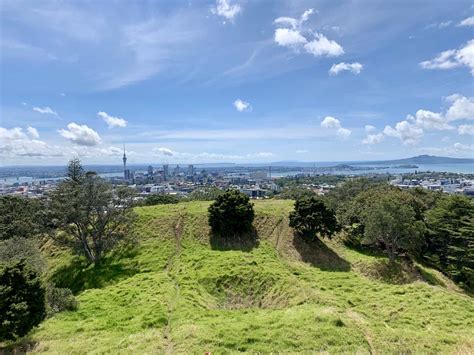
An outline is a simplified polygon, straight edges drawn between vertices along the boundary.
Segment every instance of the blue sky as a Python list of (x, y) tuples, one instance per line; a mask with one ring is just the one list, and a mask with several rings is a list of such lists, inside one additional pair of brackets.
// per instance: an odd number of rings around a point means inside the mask
[(65, 164), (69, 158), (79, 157), (86, 163), (120, 163), (124, 143), (131, 163), (236, 162), (374, 160), (406, 157), (419, 154), (467, 157), (474, 156), (474, 9), (471, 1), (255, 1), (235, 0), (201, 1), (19, 1), (2, 0), (1, 8), (0, 164), (5, 165), (36, 164)]

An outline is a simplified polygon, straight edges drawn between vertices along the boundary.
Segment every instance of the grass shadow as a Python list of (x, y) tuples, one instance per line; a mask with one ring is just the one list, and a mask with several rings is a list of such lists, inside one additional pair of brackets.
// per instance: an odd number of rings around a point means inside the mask
[(29, 336), (13, 341), (4, 343), (0, 342), (0, 354), (5, 355), (13, 355), (26, 354), (34, 350), (34, 349), (38, 342), (32, 340)]
[(216, 233), (211, 230), (209, 239), (211, 247), (214, 250), (224, 251), (233, 250), (239, 250), (248, 252), (259, 246), (259, 238), (257, 230), (253, 226), (250, 232), (240, 235), (226, 235), (224, 236)]
[(295, 248), (300, 254), (302, 261), (306, 262), (324, 271), (340, 271), (345, 272), (350, 271), (351, 267), (349, 262), (342, 258), (324, 243), (318, 239), (312, 241), (308, 241), (296, 234), (293, 234), (293, 244)]
[(75, 294), (87, 289), (104, 287), (106, 285), (132, 276), (139, 272), (139, 267), (137, 263), (132, 261), (133, 257), (137, 255), (138, 251), (135, 245), (120, 249), (102, 259), (101, 265), (91, 265), (84, 257), (74, 256), (68, 263), (57, 268), (51, 276), (50, 281), (54, 283), (56, 287), (60, 287), (69, 288)]
[(427, 281), (419, 270), (410, 260), (402, 259), (391, 262), (387, 259), (383, 260), (378, 260), (371, 265), (367, 265), (362, 272), (371, 279), (375, 279), (388, 284), (402, 285), (412, 283), (416, 281)]

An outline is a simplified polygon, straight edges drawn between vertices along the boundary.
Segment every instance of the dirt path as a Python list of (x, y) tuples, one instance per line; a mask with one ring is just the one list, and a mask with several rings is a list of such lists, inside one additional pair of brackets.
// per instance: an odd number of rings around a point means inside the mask
[(173, 230), (175, 243), (175, 250), (169, 258), (166, 265), (165, 269), (173, 284), (174, 288), (174, 294), (168, 306), (167, 319), (167, 324), (164, 330), (164, 337), (167, 344), (166, 349), (166, 354), (173, 354), (175, 351), (171, 333), (172, 329), (171, 325), (173, 313), (177, 305), (180, 295), (180, 286), (174, 273), (173, 270), (179, 257), (181, 250), (181, 238), (183, 233), (184, 227), (184, 213), (181, 212), (173, 226)]

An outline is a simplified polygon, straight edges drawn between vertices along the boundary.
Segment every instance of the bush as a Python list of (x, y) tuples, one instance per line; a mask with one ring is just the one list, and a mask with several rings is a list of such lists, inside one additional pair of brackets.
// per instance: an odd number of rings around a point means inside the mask
[(311, 197), (303, 197), (295, 201), (295, 207), (294, 211), (290, 212), (289, 219), (290, 220), (289, 224), (295, 231), (298, 235), (310, 240), (313, 240), (319, 237), (324, 237), (331, 238), (339, 229), (336, 217), (334, 212), (326, 207), (325, 203), (318, 197), (313, 196)]
[(254, 215), (253, 204), (251, 204), (248, 196), (236, 190), (229, 190), (217, 197), (214, 203), (209, 206), (208, 213), (208, 220), (213, 232), (220, 235), (239, 235), (251, 231)]
[(24, 336), (44, 319), (46, 314), (45, 297), (45, 290), (37, 273), (30, 268), (24, 261), (17, 261), (12, 263), (6, 264), (0, 266), (0, 340), (10, 340)]
[(57, 313), (65, 311), (72, 311), (77, 309), (78, 303), (71, 290), (67, 288), (58, 288), (51, 284), (48, 284), (46, 291), (46, 298), (47, 314), (49, 317)]
[(177, 196), (165, 194), (153, 194), (146, 197), (143, 204), (147, 206), (157, 205), (162, 204), (175, 204), (179, 202), (180, 200)]
[(39, 199), (31, 199), (19, 197), (7, 196), (2, 196), (0, 199), (0, 240), (4, 240), (16, 237), (29, 237), (42, 233), (42, 225), (44, 209), (44, 201)]

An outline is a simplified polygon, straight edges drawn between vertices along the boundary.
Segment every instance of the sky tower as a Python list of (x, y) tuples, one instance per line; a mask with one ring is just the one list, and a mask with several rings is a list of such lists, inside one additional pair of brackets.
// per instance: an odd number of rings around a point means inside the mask
[(122, 158), (123, 162), (124, 168), (124, 180), (128, 180), (129, 178), (129, 173), (126, 167), (127, 157), (126, 158), (125, 144), (124, 147), (123, 160)]

